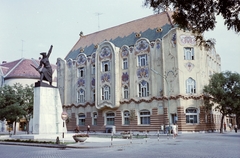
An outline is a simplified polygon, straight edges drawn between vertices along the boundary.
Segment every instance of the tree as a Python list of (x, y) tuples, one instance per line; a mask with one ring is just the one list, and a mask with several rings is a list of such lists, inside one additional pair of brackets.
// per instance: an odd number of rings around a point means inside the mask
[(194, 0), (185, 1), (181, 0), (145, 0), (144, 6), (148, 6), (152, 7), (154, 11), (159, 13), (161, 10), (165, 11), (168, 7), (173, 7), (174, 13), (172, 17), (175, 23), (181, 28), (185, 30), (191, 30), (195, 33), (199, 34), (198, 38), (201, 38), (201, 34), (208, 30), (212, 30), (215, 28), (216, 20), (216, 15), (221, 15), (225, 21), (224, 22), (228, 30), (233, 29), (236, 33), (240, 33), (240, 0), (208, 0), (204, 1)]
[(220, 111), (222, 115), (221, 122), (220, 133), (222, 133), (223, 124), (223, 120), (225, 116), (235, 114), (239, 117), (240, 111), (240, 75), (237, 73), (232, 73), (229, 71), (228, 71), (220, 73), (216, 73), (212, 76), (208, 85), (204, 86), (203, 93), (204, 91), (204, 104), (207, 111), (208, 111), (214, 108)]
[(15, 122), (14, 134), (16, 134), (16, 122), (20, 120), (21, 118), (25, 118), (27, 123), (27, 125), (29, 121), (32, 116), (33, 112), (33, 86), (27, 86), (24, 88), (21, 84), (17, 83), (12, 86), (6, 85), (4, 87), (0, 87), (0, 118), (2, 121), (5, 120), (7, 121), (9, 125), (11, 125)]

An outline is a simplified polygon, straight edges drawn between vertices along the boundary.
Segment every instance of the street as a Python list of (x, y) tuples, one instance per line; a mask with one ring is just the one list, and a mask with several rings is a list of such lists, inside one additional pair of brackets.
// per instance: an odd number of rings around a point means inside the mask
[(119, 145), (110, 147), (86, 148), (76, 148), (78, 149), (70, 148), (63, 149), (53, 148), (49, 148), (28, 146), (6, 145), (0, 145), (0, 153), (1, 157), (6, 158), (56, 158), (54, 157), (63, 158), (73, 158), (77, 157), (88, 158), (104, 158), (109, 157), (120, 158), (124, 157), (137, 158), (156, 158), (160, 157), (169, 158), (222, 158), (240, 158), (240, 133), (228, 132), (230, 133), (219, 134), (221, 133), (193, 133), (183, 134), (179, 136), (175, 139), (169, 139), (165, 136), (160, 136), (159, 142), (157, 136), (152, 136), (148, 139), (143, 139), (137, 143), (130, 143), (126, 145)]

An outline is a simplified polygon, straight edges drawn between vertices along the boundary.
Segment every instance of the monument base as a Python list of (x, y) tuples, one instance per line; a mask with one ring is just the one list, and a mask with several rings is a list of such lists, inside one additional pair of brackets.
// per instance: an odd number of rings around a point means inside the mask
[(34, 97), (33, 118), (33, 134), (59, 134), (64, 132), (65, 133), (67, 132), (66, 128), (66, 124), (63, 128), (63, 121), (61, 117), (61, 114), (63, 111), (60, 96), (58, 89), (59, 88), (53, 87), (35, 87), (34, 90)]

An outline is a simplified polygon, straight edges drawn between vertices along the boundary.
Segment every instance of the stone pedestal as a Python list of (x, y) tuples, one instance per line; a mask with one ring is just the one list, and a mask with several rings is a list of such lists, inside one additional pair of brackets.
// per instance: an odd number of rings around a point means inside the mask
[(34, 98), (33, 119), (33, 134), (59, 134), (64, 132), (65, 133), (67, 132), (66, 127), (66, 123), (63, 128), (63, 121), (61, 117), (61, 113), (63, 112), (62, 107), (60, 96), (58, 88), (54, 87), (43, 87), (39, 86), (41, 87), (35, 87), (34, 90)]

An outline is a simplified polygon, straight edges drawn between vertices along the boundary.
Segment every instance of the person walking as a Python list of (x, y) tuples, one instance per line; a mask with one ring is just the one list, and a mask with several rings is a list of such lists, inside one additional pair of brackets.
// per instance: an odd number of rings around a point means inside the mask
[(224, 121), (224, 130), (226, 133), (226, 123)]
[(90, 130), (90, 125), (88, 125), (87, 127), (87, 131), (89, 134)]
[(234, 127), (235, 133), (237, 133), (237, 124), (235, 124)]
[(173, 137), (173, 139), (175, 139), (177, 135), (177, 127), (175, 123), (172, 125)]

